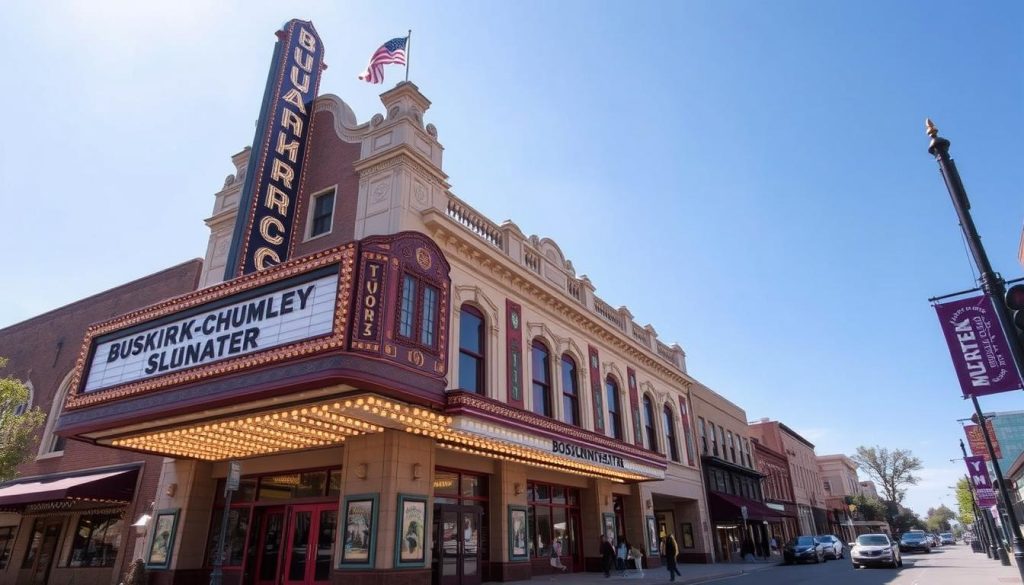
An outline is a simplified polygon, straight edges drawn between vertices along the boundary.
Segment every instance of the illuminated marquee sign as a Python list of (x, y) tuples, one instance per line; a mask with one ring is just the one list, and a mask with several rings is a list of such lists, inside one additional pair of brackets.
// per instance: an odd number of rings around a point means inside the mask
[(625, 467), (623, 458), (606, 452), (595, 449), (561, 441), (553, 440), (551, 452), (562, 455), (564, 455), (585, 461), (597, 463), (608, 466), (623, 468)]
[(226, 359), (249, 354), (331, 333), (338, 288), (337, 271), (317, 271), (275, 286), (273, 291), (263, 292), (258, 289), (245, 295), (245, 299), (232, 302), (232, 296), (218, 303), (216, 307), (203, 306), (154, 324), (144, 324), (127, 331), (120, 331), (98, 339), (82, 388), (84, 394)]
[(378, 340), (379, 336), (381, 317), (381, 310), (383, 290), (382, 282), (385, 274), (386, 266), (383, 262), (367, 261), (362, 268), (362, 292), (359, 310), (361, 314), (360, 325), (357, 335), (360, 339), (371, 340)]
[(310, 22), (291, 20), (278, 34), (279, 40), (276, 46), (241, 199), (225, 275), (225, 281), (279, 264), (289, 257), (293, 228), (303, 176), (303, 163), (312, 126), (313, 103), (317, 94), (324, 53), (320, 39)]

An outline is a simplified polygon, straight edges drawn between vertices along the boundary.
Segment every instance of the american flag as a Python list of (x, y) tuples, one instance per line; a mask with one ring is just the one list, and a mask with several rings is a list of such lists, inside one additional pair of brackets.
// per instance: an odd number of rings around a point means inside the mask
[(383, 82), (383, 66), (387, 64), (406, 64), (406, 46), (408, 37), (400, 37), (391, 39), (381, 46), (371, 57), (365, 71), (358, 76), (359, 79), (375, 84)]

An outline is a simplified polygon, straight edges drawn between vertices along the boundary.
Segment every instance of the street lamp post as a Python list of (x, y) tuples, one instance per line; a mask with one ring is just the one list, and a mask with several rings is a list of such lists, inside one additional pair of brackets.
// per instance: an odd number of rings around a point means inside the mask
[[(979, 508), (975, 495), (974, 488), (969, 476), (965, 475), (965, 479), (971, 496), (972, 505), (975, 516), (976, 523), (980, 523), (982, 530), (979, 534), (981, 537), (983, 547), (988, 557), (1002, 562), (1002, 559), (1007, 559), (1005, 564), (1009, 564), (1009, 560), (1004, 549), (996, 546), (996, 530), (988, 509)], [(967, 452), (962, 438), (959, 442), (961, 450), (965, 459), (967, 458)]]
[[(997, 317), (1005, 332), (1015, 331), (1004, 300), (1005, 293), (1003, 279), (993, 271), (970, 213), (970, 203), (955, 164), (949, 154), (950, 141), (937, 135), (938, 130), (929, 118), (926, 122), (926, 133), (931, 139), (928, 151), (937, 161), (969, 248), (979, 271), (982, 291), (991, 299)], [(979, 419), (983, 436), (1004, 501), (1011, 502), (1006, 486), (977, 397), (972, 394), (971, 398)], [(1013, 553), (1017, 567), (1024, 582), (1024, 540), (1013, 507), (1006, 510), (1013, 537)], [(1017, 372), (1024, 372), (1024, 359), (1020, 345), (1013, 339), (1008, 344)]]

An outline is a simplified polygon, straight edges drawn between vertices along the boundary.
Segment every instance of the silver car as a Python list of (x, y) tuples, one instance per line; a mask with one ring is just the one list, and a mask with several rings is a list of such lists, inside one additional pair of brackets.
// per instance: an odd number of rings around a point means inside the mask
[(876, 534), (864, 534), (859, 536), (855, 542), (851, 543), (850, 554), (851, 561), (854, 568), (870, 565), (879, 565), (894, 568), (901, 567), (903, 563), (898, 543), (892, 540), (885, 534), (880, 533)]
[(844, 550), (845, 548), (843, 542), (834, 535), (819, 535), (815, 537), (822, 545), (825, 556), (832, 559), (840, 559), (844, 558)]

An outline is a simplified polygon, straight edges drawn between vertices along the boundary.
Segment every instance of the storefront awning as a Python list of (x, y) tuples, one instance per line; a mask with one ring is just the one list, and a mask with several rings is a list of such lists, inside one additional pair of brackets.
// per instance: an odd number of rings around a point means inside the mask
[(135, 487), (138, 469), (123, 470), (70, 476), (53, 479), (45, 478), (0, 487), (0, 507), (67, 499), (131, 502)]
[(783, 514), (766, 506), (764, 503), (737, 496), (713, 492), (708, 494), (712, 518), (716, 520), (743, 520), (742, 508), (745, 506), (747, 510), (746, 519), (756, 521), (778, 521)]

